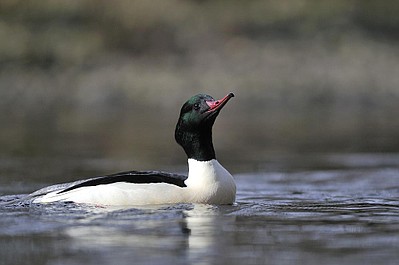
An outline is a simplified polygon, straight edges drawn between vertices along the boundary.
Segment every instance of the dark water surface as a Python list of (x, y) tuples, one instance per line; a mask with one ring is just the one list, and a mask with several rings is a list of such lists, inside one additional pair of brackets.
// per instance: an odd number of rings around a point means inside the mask
[[(296, 160), (283, 171), (284, 165), (272, 162), (257, 166), (253, 172), (235, 174), (238, 189), (236, 205), (224, 206), (185, 204), (123, 208), (86, 206), (63, 203), (39, 205), (24, 201), (4, 205), (4, 203), (19, 198), (35, 189), (51, 183), (43, 183), (38, 176), (26, 182), (14, 181), (30, 169), (21, 167), (21, 161), (1, 160), (2, 176), (12, 176), (14, 180), (2, 178), (0, 192), (0, 239), (0, 264), (322, 264), (398, 264), (399, 258), (399, 156), (395, 154), (345, 154)], [(41, 171), (50, 174), (47, 168), (37, 169), (31, 174), (39, 176)]]

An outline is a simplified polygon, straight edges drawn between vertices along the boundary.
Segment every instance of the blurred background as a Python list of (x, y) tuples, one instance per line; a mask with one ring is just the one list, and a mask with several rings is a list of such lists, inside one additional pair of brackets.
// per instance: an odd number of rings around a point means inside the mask
[(100, 164), (113, 159), (126, 162), (115, 167), (130, 169), (162, 168), (186, 164), (185, 154), (174, 142), (174, 129), (181, 106), (188, 98), (197, 93), (207, 93), (219, 99), (232, 90), (236, 95), (221, 113), (214, 127), (214, 141), (218, 158), (227, 166), (252, 165), (280, 154), (399, 152), (399, 1), (339, 0), (334, 1), (296, 0), (288, 1), (184, 0), (70, 0), (66, 1), (46, 0), (0, 0), (0, 157), (5, 158), (21, 158), (56, 157), (62, 160), (92, 158)]

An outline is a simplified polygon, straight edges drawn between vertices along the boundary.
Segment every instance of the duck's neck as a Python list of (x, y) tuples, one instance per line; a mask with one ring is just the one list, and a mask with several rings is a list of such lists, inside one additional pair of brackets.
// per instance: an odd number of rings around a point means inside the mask
[(187, 132), (180, 136), (181, 140), (179, 143), (183, 148), (186, 154), (189, 159), (193, 159), (197, 161), (209, 161), (216, 158), (215, 152), (212, 141), (212, 131), (210, 130), (203, 132), (205, 131), (194, 133), (196, 132), (187, 133)]

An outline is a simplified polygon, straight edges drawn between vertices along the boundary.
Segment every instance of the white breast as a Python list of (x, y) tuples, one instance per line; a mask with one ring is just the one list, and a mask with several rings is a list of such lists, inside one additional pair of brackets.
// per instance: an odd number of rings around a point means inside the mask
[(213, 159), (209, 161), (199, 161), (192, 159), (188, 159), (189, 170), (188, 179), (184, 182), (187, 186), (187, 190), (190, 194), (189, 198), (190, 202), (215, 204), (231, 204), (235, 201), (236, 187), (233, 177), (217, 160)]

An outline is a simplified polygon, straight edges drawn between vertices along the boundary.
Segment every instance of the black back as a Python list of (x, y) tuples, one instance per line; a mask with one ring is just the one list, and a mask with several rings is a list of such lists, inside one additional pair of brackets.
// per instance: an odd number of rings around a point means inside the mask
[(187, 176), (178, 174), (164, 172), (158, 171), (129, 171), (127, 172), (122, 172), (114, 174), (103, 176), (96, 177), (62, 190), (58, 194), (66, 192), (79, 188), (85, 187), (109, 184), (120, 182), (139, 184), (161, 183), (165, 183), (175, 185), (181, 187), (186, 187), (186, 184), (184, 182), (187, 178)]

